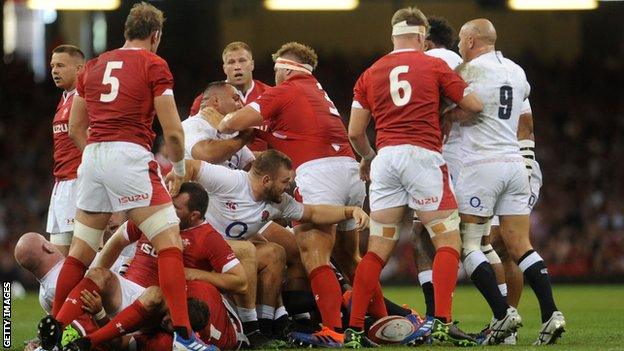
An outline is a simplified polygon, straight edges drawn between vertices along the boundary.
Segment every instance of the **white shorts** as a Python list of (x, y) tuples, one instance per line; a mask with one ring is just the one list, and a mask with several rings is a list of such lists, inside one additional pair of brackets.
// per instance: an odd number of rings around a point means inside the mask
[(522, 158), (502, 158), (496, 159), (476, 161), (463, 166), (458, 178), (456, 191), (460, 213), (484, 217), (489, 217), (493, 215), (524, 215), (530, 213), (529, 201), (531, 194), (526, 168)]
[(96, 212), (114, 212), (123, 211), (135, 208), (160, 205), (170, 202), (171, 198), (166, 189), (161, 177), (158, 164), (154, 159), (153, 154), (138, 144), (127, 142), (101, 142), (87, 145), (83, 152), (82, 162), (78, 169), (77, 196), (77, 207), (82, 210)]
[[(359, 179), (359, 164), (353, 159), (349, 157), (329, 157), (306, 162), (298, 167), (295, 180), (297, 187), (295, 194), (295, 198), (305, 204), (309, 204), (313, 205), (320, 204), (362, 207), (366, 196), (365, 183)], [(337, 230), (342, 231), (348, 231), (356, 228), (356, 223), (354, 219), (349, 219), (338, 224)]]
[(48, 214), (46, 231), (52, 235), (69, 232), (73, 232), (74, 224), (74, 218), (76, 211), (76, 179), (69, 179), (71, 180), (57, 181), (55, 184), (51, 196)]
[(375, 211), (407, 205), (411, 208), (418, 211), (427, 211), (456, 209), (457, 205), (445, 162), (441, 154), (418, 146), (410, 145), (385, 146), (379, 152), (377, 156), (373, 159), (371, 167), (370, 204), (371, 211)]
[[(539, 195), (542, 184), (541, 178), (535, 177), (531, 177), (530, 182), (531, 190), (531, 194), (529, 198), (528, 203), (531, 212), (536, 205), (539, 198)], [(493, 216), (491, 225), (498, 226), (500, 225), (499, 216)]]
[(120, 289), (121, 295), (121, 299), (119, 308), (115, 311), (107, 311), (109, 315), (114, 316), (116, 315), (129, 306), (140, 297), (140, 296), (146, 289), (146, 288), (132, 281), (127, 279), (116, 272), (113, 272), (117, 278), (119, 282)]
[(451, 150), (447, 151), (447, 149), (443, 148), (442, 156), (447, 165), (448, 172), (453, 186), (456, 186), (457, 179), (461, 170), (463, 166), (463, 162), (460, 155), (456, 152), (462, 150), (455, 150), (457, 146), (453, 145)]

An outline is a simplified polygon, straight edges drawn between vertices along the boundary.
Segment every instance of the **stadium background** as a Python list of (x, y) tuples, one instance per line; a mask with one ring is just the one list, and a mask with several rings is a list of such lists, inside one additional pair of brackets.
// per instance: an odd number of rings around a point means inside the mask
[[(256, 66), (253, 77), (273, 85), (271, 54), (284, 42), (294, 40), (311, 45), (319, 53), (319, 65), (315, 74), (347, 122), (353, 84), (365, 67), (391, 49), (389, 19), (395, 10), (406, 5), (418, 5), (426, 14), (446, 17), (457, 31), (466, 20), (478, 17), (490, 17), (498, 31), (498, 49), (523, 67), (532, 86), (531, 99), (534, 116), (538, 158), (545, 176), (539, 202), (532, 216), (532, 236), (534, 244), (548, 263), (551, 275), (555, 280), (624, 282), (624, 180), (624, 94), (624, 2), (600, 1), (597, 9), (585, 11), (512, 11), (503, 0), (459, 0), (385, 1), (363, 0), (353, 11), (268, 11), (261, 1), (221, 1), (163, 0), (151, 2), (164, 10), (167, 18), (159, 54), (168, 61), (175, 78), (175, 93), (181, 117), (186, 118), (192, 100), (208, 82), (224, 78), (220, 53), (224, 45), (233, 40), (247, 41), (253, 49)], [(123, 44), (123, 23), (133, 1), (122, 1), (118, 9), (110, 11), (72, 11), (30, 10), (26, 1), (4, 1), (0, 18), (4, 53), (0, 68), (0, 199), (0, 280), (19, 281), (32, 288), (36, 282), (16, 266), (11, 252), (16, 239), (26, 231), (44, 232), (50, 193), (53, 185), (51, 122), (60, 93), (49, 77), (48, 61), (52, 48), (63, 43), (78, 45), (89, 57)], [(409, 240), (403, 240), (394, 260), (384, 272), (386, 281), (408, 283), (416, 281)]]

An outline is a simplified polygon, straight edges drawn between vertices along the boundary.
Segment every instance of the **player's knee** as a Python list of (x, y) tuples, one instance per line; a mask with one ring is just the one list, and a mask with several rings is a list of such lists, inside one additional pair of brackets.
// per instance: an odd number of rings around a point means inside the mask
[(489, 221), (483, 224), (473, 223), (461, 223), (460, 227), (460, 231), (462, 242), (462, 255), (465, 257), (472, 252), (477, 250), (481, 250), (481, 245), (482, 239), (489, 231)]
[[(179, 220), (174, 209), (173, 205), (169, 205), (157, 211), (144, 220), (139, 225), (139, 229), (144, 233), (147, 238), (151, 241), (162, 233), (164, 235), (169, 235), (172, 239), (178, 237), (179, 242), (179, 236), (175, 235), (174, 231), (168, 231), (166, 230), (179, 225)], [(174, 247), (179, 245), (170, 245)]]
[(139, 300), (143, 306), (147, 311), (154, 311), (160, 309), (164, 304), (164, 296), (161, 289), (156, 286), (150, 286), (143, 292)]
[(101, 289), (107, 286), (113, 277), (113, 275), (111, 271), (105, 268), (99, 267), (93, 267), (95, 268), (90, 268), (85, 277), (90, 279)]
[(489, 245), (482, 245), (480, 249), (484, 254), (488, 260), (490, 264), (498, 264), (502, 263), (501, 259), (491, 244), (487, 244)]
[(97, 252), (101, 246), (104, 233), (104, 229), (96, 229), (88, 226), (84, 224), (77, 220), (74, 220), (74, 231), (73, 236), (78, 239), (84, 241), (92, 250)]

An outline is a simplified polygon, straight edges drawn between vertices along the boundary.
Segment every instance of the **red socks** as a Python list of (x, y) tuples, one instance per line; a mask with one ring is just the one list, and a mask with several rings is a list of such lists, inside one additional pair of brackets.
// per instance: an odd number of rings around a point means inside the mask
[(340, 287), (337, 279), (333, 271), (329, 265), (322, 265), (312, 270), (309, 275), (311, 288), (321, 315), (323, 325), (333, 330), (337, 328), (342, 329), (342, 324), (340, 314), (340, 309), (342, 297)]
[(454, 249), (448, 246), (444, 246), (437, 250), (434, 258), (432, 278), (434, 289), (435, 313), (435, 317), (440, 318), (444, 318), (446, 323), (451, 322), (452, 300), (452, 295), (456, 286), (459, 258), (459, 253)]
[(71, 291), (62, 307), (55, 317), (63, 326), (66, 326), (81, 315), (85, 313), (82, 308), (84, 305), (80, 297), (83, 290), (87, 290), (91, 292), (96, 291), (101, 297), (101, 290), (90, 278), (84, 278)]
[(90, 339), (92, 347), (120, 336), (137, 330), (149, 319), (149, 313), (137, 299), (135, 302), (123, 310), (108, 323), (104, 326), (93, 333), (87, 336)]
[(61, 269), (56, 285), (52, 309), (52, 316), (55, 317), (61, 309), (69, 293), (83, 278), (87, 268), (81, 261), (69, 255), (65, 260)]
[(351, 312), (349, 326), (362, 330), (364, 326), (364, 320), (367, 309), (374, 315), (386, 316), (387, 314), (379, 280), (384, 263), (379, 256), (372, 252), (367, 252), (356, 268), (352, 297)]
[(173, 327), (182, 327), (187, 328), (188, 335), (192, 335), (188, 314), (186, 291), (186, 283), (182, 255), (182, 251), (174, 246), (160, 251), (158, 253), (159, 285), (163, 293), (167, 305), (171, 314)]

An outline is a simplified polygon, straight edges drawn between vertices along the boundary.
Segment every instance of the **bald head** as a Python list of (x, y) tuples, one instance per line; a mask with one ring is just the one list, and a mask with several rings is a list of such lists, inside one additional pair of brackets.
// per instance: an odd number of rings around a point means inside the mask
[(17, 263), (25, 269), (31, 272), (37, 279), (41, 279), (55, 264), (64, 259), (64, 257), (58, 249), (41, 235), (33, 232), (29, 232), (22, 235), (15, 246), (14, 255)]
[(472, 20), (464, 24), (461, 29), (459, 35), (460, 39), (459, 48), (460, 53), (466, 62), (480, 55), (494, 50), (497, 37), (496, 31), (494, 25), (487, 19), (481, 18)]

